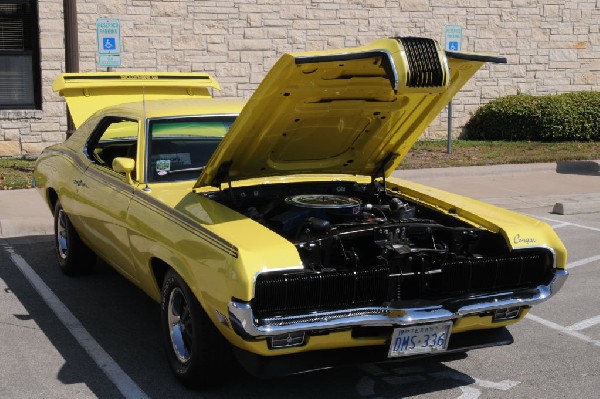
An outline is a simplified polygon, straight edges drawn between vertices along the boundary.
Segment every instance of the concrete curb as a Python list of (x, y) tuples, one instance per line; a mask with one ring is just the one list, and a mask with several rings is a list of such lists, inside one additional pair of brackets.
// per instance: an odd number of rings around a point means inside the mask
[(0, 220), (0, 238), (8, 238), (24, 236), (43, 235), (50, 235), (54, 234), (53, 221), (51, 218), (30, 218), (17, 217), (13, 218), (5, 219)]
[(9, 238), (22, 236), (45, 235), (53, 234), (53, 218), (51, 213), (41, 197), (34, 189), (23, 189), (21, 190), (0, 190), (0, 238)]
[(593, 160), (589, 161), (570, 161), (546, 163), (494, 165), (458, 167), (415, 169), (398, 169), (391, 174), (396, 177), (408, 179), (426, 177), (451, 177), (474, 176), (479, 176), (528, 173), (545, 171), (566, 174), (591, 174), (600, 173), (600, 160)]
[(552, 213), (563, 215), (587, 214), (600, 212), (600, 200), (596, 201), (574, 202), (559, 202), (554, 205)]

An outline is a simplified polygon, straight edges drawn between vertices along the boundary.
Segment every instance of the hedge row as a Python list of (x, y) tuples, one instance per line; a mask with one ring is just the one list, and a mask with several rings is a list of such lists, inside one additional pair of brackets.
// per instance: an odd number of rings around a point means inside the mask
[(543, 141), (600, 141), (600, 92), (591, 92), (582, 92), (568, 93), (552, 96), (535, 96), (519, 94), (498, 98), (479, 108), (465, 126), (464, 138), (476, 140), (497, 140), (516, 141), (520, 140)]

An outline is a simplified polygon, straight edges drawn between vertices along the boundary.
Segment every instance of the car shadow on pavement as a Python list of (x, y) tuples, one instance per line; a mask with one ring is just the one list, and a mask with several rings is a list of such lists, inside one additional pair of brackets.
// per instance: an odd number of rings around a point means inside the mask
[[(3, 241), (9, 245), (31, 265), (44, 281), (54, 291), (59, 281), (50, 273), (40, 273), (41, 268), (57, 267), (54, 257), (44, 259), (49, 244), (48, 237), (27, 237), (15, 239), (0, 239), (0, 278), (6, 286), (3, 300), (14, 302), (13, 311), (3, 315), (4, 325), (0, 326), (3, 345), (28, 338), (31, 342), (21, 342), (22, 345), (29, 348), (31, 354), (23, 353), (20, 344), (14, 345), (11, 351), (21, 364), (23, 369), (35, 375), (23, 375), (21, 380), (13, 380), (10, 384), (19, 388), (11, 394), (39, 391), (39, 396), (53, 387), (58, 390), (61, 385), (47, 380), (55, 374), (58, 381), (65, 385), (84, 384), (98, 397), (120, 396), (118, 391), (91, 360), (83, 348), (78, 345), (67, 329), (50, 310), (23, 275), (13, 263), (3, 246)], [(12, 359), (3, 358), (3, 366), (13, 363)], [(49, 369), (40, 374), (40, 364), (44, 364)], [(49, 394), (53, 397), (60, 397), (65, 391)], [(33, 336), (28, 333), (32, 330), (36, 332)], [(75, 388), (75, 392), (79, 392), (80, 388)], [(0, 379), (6, 380), (3, 374)], [(0, 372), (5, 372), (3, 367)]]
[[(449, 367), (444, 363), (467, 355), (456, 355), (416, 360), (408, 362), (344, 367), (273, 379), (259, 379), (249, 376), (238, 367), (232, 367), (230, 379), (225, 386), (201, 392), (190, 391), (182, 387), (171, 374), (162, 346), (162, 339), (159, 326), (159, 306), (136, 287), (100, 260), (92, 274), (78, 277), (68, 277), (62, 274), (55, 259), (52, 236), (4, 239), (17, 254), (21, 255), (67, 308), (71, 311), (89, 333), (147, 395), (154, 398), (180, 397), (251, 398), (304, 398), (310, 396), (320, 398), (340, 397), (347, 398), (378, 398), (409, 396), (453, 389), (460, 395), (460, 387), (475, 383), (472, 378)], [(0, 267), (0, 277), (25, 308), (28, 314), (13, 314), (16, 323), (32, 319), (65, 361), (57, 365), (57, 379), (64, 384), (83, 383), (97, 397), (120, 397), (119, 392), (46, 305), (0, 247), (1, 262), (11, 267)]]

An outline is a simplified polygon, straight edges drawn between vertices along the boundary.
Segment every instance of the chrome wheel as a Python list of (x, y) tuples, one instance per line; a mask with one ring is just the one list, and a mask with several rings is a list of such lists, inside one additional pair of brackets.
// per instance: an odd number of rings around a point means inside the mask
[(171, 291), (168, 302), (167, 319), (171, 343), (175, 354), (179, 361), (184, 364), (190, 361), (191, 357), (193, 338), (193, 325), (189, 305), (186, 300), (184, 295), (180, 288), (176, 287)]
[(57, 248), (59, 256), (63, 259), (66, 259), (68, 254), (68, 239), (67, 226), (68, 222), (67, 220), (67, 216), (64, 210), (60, 209), (58, 213), (57, 222)]
[(208, 387), (220, 384), (230, 376), (232, 355), (230, 346), (211, 321), (187, 284), (173, 269), (169, 269), (166, 273), (162, 283), (161, 296), (161, 329), (163, 333), (163, 340), (170, 366), (175, 376), (188, 387)]
[(62, 207), (61, 203), (58, 199), (55, 204), (54, 217), (54, 244), (59, 266), (64, 273), (72, 276), (89, 272), (93, 269), (96, 259), (95, 255), (82, 241), (74, 227), (72, 225), (69, 216)]

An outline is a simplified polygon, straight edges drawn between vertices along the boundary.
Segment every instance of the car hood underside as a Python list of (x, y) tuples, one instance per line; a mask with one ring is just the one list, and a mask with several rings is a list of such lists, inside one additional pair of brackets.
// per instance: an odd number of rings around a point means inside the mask
[(444, 52), (435, 40), (420, 38), (380, 39), (366, 46), (346, 50), (285, 54), (272, 68), (242, 111), (196, 183), (196, 188), (210, 185), (217, 186), (226, 181), (269, 176), (308, 173), (350, 174), (372, 176), (390, 175), (425, 129), (455, 94), (485, 62), (505, 62), (504, 58), (476, 54)]

